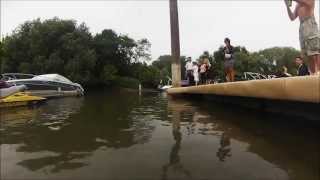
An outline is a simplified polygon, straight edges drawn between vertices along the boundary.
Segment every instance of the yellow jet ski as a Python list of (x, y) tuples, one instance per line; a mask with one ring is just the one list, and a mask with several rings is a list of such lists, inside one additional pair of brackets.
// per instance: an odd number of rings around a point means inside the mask
[(0, 108), (7, 107), (27, 106), (31, 105), (35, 105), (40, 103), (46, 100), (46, 98), (36, 96), (32, 96), (27, 94), (23, 92), (20, 92), (13, 94), (4, 98), (0, 99)]

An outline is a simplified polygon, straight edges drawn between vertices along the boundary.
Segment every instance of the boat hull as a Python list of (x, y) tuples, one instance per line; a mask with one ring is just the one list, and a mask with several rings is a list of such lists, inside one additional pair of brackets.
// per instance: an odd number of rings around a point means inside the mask
[(38, 96), (46, 98), (53, 98), (66, 97), (83, 96), (83, 94), (82, 92), (77, 90), (67, 91), (50, 90), (35, 90), (29, 91), (29, 89), (26, 93), (33, 96)]

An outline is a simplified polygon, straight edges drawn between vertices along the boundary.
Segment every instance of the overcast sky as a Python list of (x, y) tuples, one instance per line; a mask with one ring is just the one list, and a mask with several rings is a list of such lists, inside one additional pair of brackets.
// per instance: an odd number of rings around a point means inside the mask
[[(299, 49), (298, 33), (299, 23), (297, 19), (295, 22), (290, 22), (288, 18), (283, 0), (276, 0), (256, 1), (250, 0), (246, 1), (236, 0), (232, 1), (228, 0), (208, 0), (204, 1), (194, 0), (179, 0), (179, 7), (180, 32), (181, 46), (181, 54), (195, 58), (197, 57), (205, 50), (212, 52), (222, 45), (224, 37), (229, 37), (234, 45), (239, 45), (247, 47), (250, 51), (254, 51), (269, 47), (280, 46), (290, 46)], [(151, 52), (154, 59), (163, 54), (170, 54), (170, 32), (169, 9), (169, 0), (156, 0), (116, 1), (104, 0), (96, 1), (78, 1), (74, 0), (68, 1), (55, 1), (1, 0), (1, 32), (2, 36), (9, 34), (20, 24), (27, 20), (32, 20), (37, 18), (46, 19), (54, 17), (58, 17), (64, 19), (75, 19), (78, 23), (85, 22), (93, 34), (97, 33), (104, 29), (112, 29), (121, 34), (126, 34), (136, 39), (147, 38), (152, 44)], [(316, 17), (319, 23), (319, 0), (317, 0)]]

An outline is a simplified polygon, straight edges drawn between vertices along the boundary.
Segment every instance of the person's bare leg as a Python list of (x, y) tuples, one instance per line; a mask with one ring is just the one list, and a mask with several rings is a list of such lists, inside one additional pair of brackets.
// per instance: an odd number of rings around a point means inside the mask
[(225, 69), (225, 73), (226, 77), (225, 77), (227, 82), (231, 81), (230, 80), (229, 77), (229, 73), (228, 69)]
[(320, 54), (318, 54), (317, 56), (316, 54), (316, 58), (315, 60), (316, 62), (315, 61), (316, 69), (316, 74), (319, 75), (320, 75)]
[(310, 75), (314, 75), (315, 73), (316, 68), (315, 70), (316, 67), (316, 60), (315, 56), (310, 56), (308, 57), (309, 61), (309, 65)]
[(235, 81), (235, 72), (233, 68), (230, 69), (230, 73), (231, 79), (230, 77), (232, 83), (233, 82)]
[(231, 71), (229, 67), (228, 69), (227, 76), (228, 78), (227, 82), (231, 82), (232, 78), (231, 80)]

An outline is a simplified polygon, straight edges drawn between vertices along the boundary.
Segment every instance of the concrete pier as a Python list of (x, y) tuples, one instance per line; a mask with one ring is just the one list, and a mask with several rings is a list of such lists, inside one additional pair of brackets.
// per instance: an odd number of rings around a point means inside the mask
[(227, 96), (244, 97), (274, 100), (294, 101), (298, 102), (315, 103), (320, 104), (320, 76), (304, 76), (302, 77), (279, 78), (277, 79), (255, 80), (224, 83), (205, 85), (185, 87), (174, 88), (168, 89), (168, 94), (172, 95), (185, 94), (185, 95), (192, 94), (214, 95), (221, 96)]

